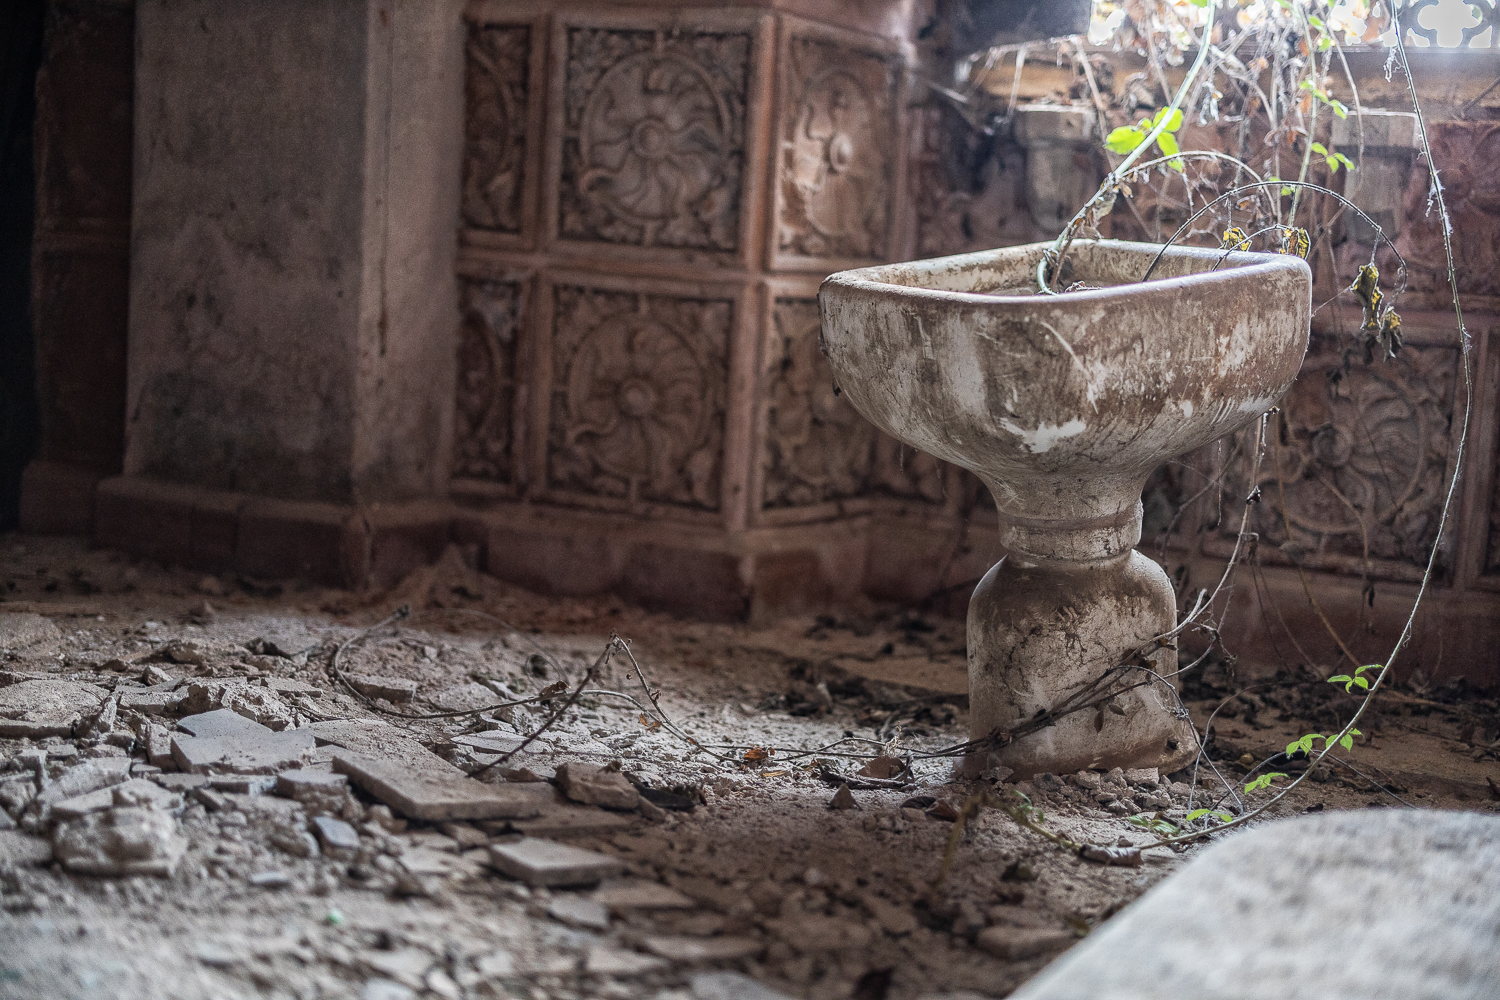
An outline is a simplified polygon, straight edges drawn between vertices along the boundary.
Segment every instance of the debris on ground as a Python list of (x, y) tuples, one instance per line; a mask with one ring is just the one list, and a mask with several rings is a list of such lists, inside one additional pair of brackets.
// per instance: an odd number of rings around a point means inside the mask
[[(786, 621), (762, 628), (682, 622), (633, 610), (614, 600), (542, 600), (477, 572), (460, 546), (386, 595), (356, 595), (238, 577), (175, 572), (62, 540), (27, 540), (11, 574), (23, 613), (0, 608), (0, 941), (0, 996), (86, 995), (104, 981), (120, 997), (314, 996), (470, 1000), (492, 996), (671, 1000), (1003, 996), (1200, 850), (1144, 849), (1152, 824), (1183, 824), (1192, 809), (1236, 810), (1244, 806), (1243, 775), (1287, 744), (1277, 714), (1338, 715), (1334, 696), (1286, 685), (1240, 701), (1216, 672), (1187, 684), (1195, 720), (1228, 698), (1211, 729), (1202, 774), (1090, 770), (1017, 782), (997, 759), (926, 756), (967, 739), (964, 696), (901, 682), (881, 664), (928, 664), (930, 677), (963, 671), (963, 624), (899, 609)], [(1284, 810), (1359, 808), (1393, 796), (1494, 811), (1488, 779), (1500, 710), (1467, 692), (1461, 710), (1428, 692), (1402, 709), (1409, 724), (1445, 725), (1441, 781), (1394, 780), (1399, 755), (1363, 746), (1298, 791)], [(1088, 857), (1054, 847), (994, 808), (967, 819), (940, 888), (935, 888), (955, 822), (975, 795), (1024, 795), (1049, 827), (1086, 846)], [(91, 582), (90, 610), (59, 612), (75, 567)], [(628, 639), (641, 679), (622, 654), (583, 685), (614, 633)], [(404, 603), (412, 612), (374, 628)]]

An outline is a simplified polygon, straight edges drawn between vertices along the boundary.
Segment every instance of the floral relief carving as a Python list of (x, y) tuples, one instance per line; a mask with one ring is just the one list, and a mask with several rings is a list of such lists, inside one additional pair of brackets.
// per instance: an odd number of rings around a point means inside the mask
[(526, 25), (471, 26), (466, 52), (466, 134), (463, 173), (463, 215), (467, 225), (506, 232), (521, 231), (523, 187), (528, 140), (527, 128), (531, 29)]
[(712, 509), (718, 506), (727, 371), (726, 352), (733, 311), (732, 301), (667, 297), (559, 286), (556, 291), (553, 400), (549, 446), (549, 476), (554, 487), (635, 501), (649, 500)]
[(798, 506), (855, 496), (865, 488), (872, 464), (872, 447), (876, 431), (846, 400), (834, 393), (830, 368), (818, 348), (820, 321), (816, 299), (776, 299), (769, 349), (766, 360), (767, 410), (763, 502), (766, 507)]
[(512, 411), (516, 389), (515, 366), (517, 338), (523, 306), (523, 288), (516, 283), (469, 280), (463, 283), (456, 394), (453, 475), (502, 482), (512, 482)]
[[(1309, 358), (1282, 405), (1280, 418), (1268, 443), (1258, 483), (1248, 482), (1254, 430), (1240, 433), (1242, 453), (1231, 464), (1225, 510), (1239, 506), (1228, 498), (1248, 496), (1258, 484), (1261, 500), (1252, 507), (1252, 529), (1260, 533), (1261, 555), (1277, 558), (1274, 548), (1308, 566), (1326, 565), (1359, 572), (1364, 560), (1423, 566), (1436, 536), (1448, 466), (1457, 354), (1452, 348), (1408, 347), (1393, 362), (1355, 363), (1336, 380), (1327, 376), (1341, 371), (1341, 358), (1331, 351)], [(1224, 519), (1218, 530), (1226, 538), (1238, 529), (1238, 517)]]
[(785, 116), (782, 136), (781, 203), (778, 251), (802, 256), (877, 259), (885, 255), (893, 164), (892, 114), (898, 77), (897, 59), (846, 49), (818, 39), (793, 38), (790, 47), (788, 72), (793, 103)]
[(563, 237), (638, 245), (731, 251), (736, 247), (744, 148), (744, 120), (751, 40), (746, 32), (659, 32), (575, 28), (569, 33), (559, 231)]

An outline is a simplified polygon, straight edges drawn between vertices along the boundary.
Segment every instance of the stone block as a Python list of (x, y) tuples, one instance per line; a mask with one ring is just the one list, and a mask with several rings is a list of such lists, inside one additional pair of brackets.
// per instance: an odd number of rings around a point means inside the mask
[(621, 912), (648, 910), (691, 909), (698, 905), (691, 898), (665, 885), (640, 879), (620, 879), (601, 884), (591, 896), (594, 900), (614, 911)]
[(503, 874), (532, 886), (547, 887), (565, 887), (591, 885), (621, 874), (625, 867), (624, 862), (608, 855), (546, 840), (528, 837), (514, 843), (494, 844), (489, 848), (491, 865)]
[(52, 736), (68, 736), (83, 719), (97, 712), (106, 694), (104, 690), (91, 685), (52, 679), (26, 680), (0, 689), (0, 737), (13, 739), (23, 737), (37, 739)]
[(248, 734), (264, 734), (272, 731), (254, 720), (228, 709), (217, 709), (212, 711), (187, 716), (178, 720), (177, 726), (192, 736), (215, 738)]
[[(634, 815), (578, 806), (567, 806), (549, 803), (542, 805), (538, 818), (512, 821), (511, 829), (530, 837), (553, 838), (563, 839), (612, 833), (627, 829), (639, 820)], [(550, 799), (550, 787), (533, 785), (543, 789)]]
[(558, 765), (556, 772), (558, 786), (568, 798), (576, 802), (619, 810), (634, 810), (641, 796), (634, 785), (617, 769), (605, 768), (574, 762)]
[(428, 821), (498, 819), (537, 815), (538, 808), (531, 797), (506, 787), (485, 784), (470, 777), (461, 770), (423, 749), (421, 755), (404, 760), (379, 759), (345, 751), (336, 752), (332, 757), (335, 770), (348, 776), (352, 782), (405, 816)]
[(190, 487), (139, 476), (119, 476), (101, 481), (97, 490), (93, 535), (97, 542), (169, 564), (187, 564), (191, 559), (191, 533), (192, 513), (198, 492)]
[(364, 528), (353, 509), (333, 504), (280, 501), (257, 498), (246, 502), (240, 513), (235, 561), (241, 571), (251, 575), (275, 578), (294, 576), (333, 586), (361, 586), (365, 575)]
[(171, 877), (187, 847), (186, 842), (179, 832), (177, 822), (167, 813), (154, 808), (121, 808), (89, 815), (58, 826), (53, 837), (53, 853), (68, 871), (77, 874), (120, 876), (149, 875)]
[(316, 816), (311, 822), (312, 830), (325, 849), (331, 853), (357, 850), (361, 844), (358, 832), (348, 822), (329, 816)]
[(249, 732), (219, 737), (200, 737), (173, 735), (171, 742), (173, 759), (181, 770), (192, 773), (273, 774), (281, 770), (298, 767), (309, 759), (315, 747), (315, 739), (308, 729), (293, 729), (280, 732)]
[[(1248, 1000), (1255, 997), (1328, 997), (1394, 1000), (1413, 998), (1500, 996), (1500, 965), (1494, 961), (1494, 943), (1500, 935), (1500, 816), (1392, 809), (1339, 812), (1276, 821), (1230, 836), (1212, 846), (1100, 928), (1015, 993), (1014, 1000), (1065, 1000), (1095, 996), (1121, 1000), (1190, 996), (1211, 1000)], [(1329, 947), (1330, 929), (1337, 929), (1337, 947)]]
[(416, 681), (401, 678), (383, 677), (359, 674), (345, 674), (344, 678), (354, 689), (369, 698), (386, 700), (396, 704), (407, 702), (414, 696), (418, 686)]

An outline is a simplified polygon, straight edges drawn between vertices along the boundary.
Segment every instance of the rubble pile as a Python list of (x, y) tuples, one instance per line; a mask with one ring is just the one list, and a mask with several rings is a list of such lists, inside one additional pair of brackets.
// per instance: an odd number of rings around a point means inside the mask
[[(963, 698), (848, 673), (847, 665), (953, 657), (961, 625), (820, 619), (767, 630), (677, 622), (603, 603), (542, 601), (463, 569), (452, 586), (435, 570), (404, 586), (419, 616), (378, 630), (389, 603), (362, 611), (352, 594), (285, 594), (272, 585), (122, 566), (112, 555), (74, 552), (81, 578), (113, 598), (50, 617), (0, 608), (0, 941), (0, 998), (105, 993), (118, 997), (551, 998), (953, 1000), (1006, 994), (1180, 863), (1170, 850), (1135, 852), (1140, 867), (1099, 866), (1057, 849), (992, 809), (970, 819), (943, 875), (949, 832), (972, 793), (1022, 793), (1068, 838), (1127, 849), (1152, 839), (1129, 819), (1183, 821), (1189, 808), (1238, 809), (1232, 789), (1212, 775), (1190, 794), (1185, 773), (1090, 771), (1018, 781), (993, 762), (922, 756), (966, 739)], [(613, 631), (631, 638), (652, 690), (617, 663), (572, 697)], [(420, 607), (483, 606), (523, 631), (457, 616), (419, 619)], [(50, 584), (40, 565), (11, 577), (30, 587)], [(1320, 784), (1318, 801), (1346, 790)]]

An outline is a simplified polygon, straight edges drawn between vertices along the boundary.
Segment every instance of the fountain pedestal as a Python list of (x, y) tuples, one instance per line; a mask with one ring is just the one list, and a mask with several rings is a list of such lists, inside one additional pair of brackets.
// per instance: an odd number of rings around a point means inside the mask
[[(860, 412), (895, 438), (975, 472), (991, 488), (1008, 556), (977, 585), (968, 614), (968, 660), (972, 738), (993, 737), (992, 752), (1018, 776), (1116, 766), (1176, 769), (1198, 748), (1192, 727), (1175, 706), (1175, 645), (1155, 641), (1176, 626), (1176, 596), (1162, 568), (1133, 548), (1141, 536), (1141, 490), (1154, 468), (1257, 419), (1281, 397), (1297, 374), (1308, 342), (1311, 272), (1298, 257), (1173, 247), (1166, 251), (1151, 282), (1140, 281), (1159, 247), (1102, 240), (1074, 245), (1066, 281), (1083, 281), (1091, 289), (1054, 296), (1035, 295), (1032, 281), (1045, 244), (839, 273), (826, 280), (820, 293), (824, 347), (838, 385)], [(1040, 729), (1028, 725), (1040, 715), (1052, 721)]]

